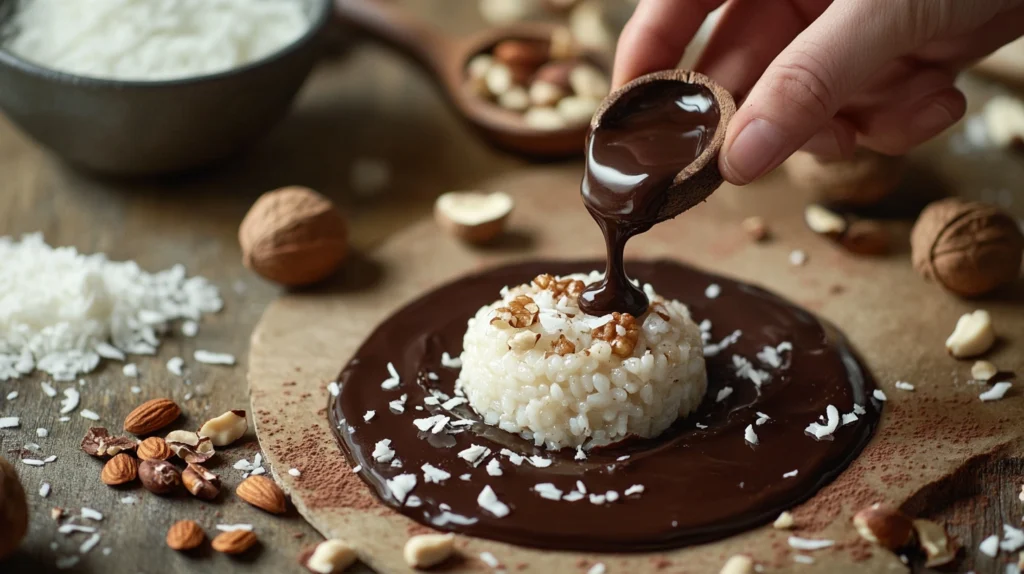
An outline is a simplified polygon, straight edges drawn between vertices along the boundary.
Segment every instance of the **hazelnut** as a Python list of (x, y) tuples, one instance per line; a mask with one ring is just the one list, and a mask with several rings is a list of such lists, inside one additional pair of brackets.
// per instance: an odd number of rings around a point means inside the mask
[(151, 460), (141, 461), (138, 467), (138, 475), (144, 487), (151, 492), (162, 495), (173, 493), (181, 484), (181, 478), (180, 473), (176, 467), (167, 461)]
[(565, 90), (561, 87), (553, 83), (541, 80), (537, 80), (530, 86), (529, 95), (529, 100), (532, 105), (547, 107), (556, 105), (560, 100), (566, 96)]
[(553, 60), (564, 60), (572, 58), (576, 56), (578, 52), (578, 48), (570, 30), (564, 26), (558, 26), (553, 30), (550, 41), (549, 57)]
[(528, 127), (539, 130), (548, 131), (560, 130), (566, 127), (565, 119), (560, 115), (556, 109), (549, 107), (531, 107), (523, 116), (524, 121)]
[(564, 92), (568, 93), (571, 89), (569, 77), (576, 64), (570, 61), (553, 61), (545, 64), (539, 68), (534, 77), (534, 82), (541, 82), (551, 84), (559, 88)]
[(342, 215), (329, 199), (310, 189), (302, 187), (287, 187), (266, 193), (255, 202), (243, 220), (239, 229), (239, 238), (245, 266), (267, 279), (288, 286), (307, 285), (324, 279), (333, 273), (343, 261), (348, 251), (347, 226)]
[(504, 63), (495, 62), (487, 71), (484, 77), (484, 82), (491, 95), (497, 97), (504, 93), (513, 87), (514, 83), (512, 70)]
[(608, 13), (608, 3), (597, 0), (585, 0), (577, 5), (571, 12), (568, 19), (568, 26), (578, 44), (586, 49), (606, 54), (611, 54), (615, 47), (619, 29), (610, 21), (612, 15)]
[(594, 66), (587, 64), (581, 64), (574, 67), (569, 74), (569, 82), (575, 95), (582, 97), (600, 100), (608, 96), (610, 89), (610, 82), (606, 74)]
[(976, 381), (987, 382), (999, 372), (998, 368), (992, 363), (988, 361), (976, 361), (971, 368), (971, 378)]
[(807, 152), (798, 152), (783, 164), (794, 185), (815, 194), (822, 199), (848, 205), (864, 206), (876, 203), (894, 191), (902, 180), (905, 163), (902, 157), (887, 156), (861, 148), (856, 151), (853, 160), (825, 161)]
[(506, 65), (512, 73), (512, 78), (516, 84), (525, 84), (541, 65), (548, 61), (550, 48), (549, 43), (526, 40), (510, 39), (499, 42), (494, 48), (492, 54), (496, 61)]
[(891, 550), (896, 550), (907, 545), (914, 539), (914, 526), (910, 517), (898, 510), (884, 505), (876, 504), (858, 512), (853, 518), (853, 524), (861, 537), (870, 542)]
[(969, 202), (956, 198), (949, 198), (932, 203), (921, 213), (911, 233), (912, 258), (915, 269), (926, 278), (933, 280), (952, 292), (965, 297), (980, 296), (1017, 279), (1024, 254), (1024, 235), (1015, 220), (1009, 215), (995, 207), (976, 202)]
[(978, 310), (962, 315), (958, 320), (953, 332), (946, 340), (947, 351), (955, 358), (968, 358), (983, 354), (994, 344), (996, 336), (993, 328), (990, 314), (983, 310)]
[(435, 203), (435, 219), (440, 227), (458, 238), (470, 243), (483, 243), (493, 240), (503, 232), (509, 216), (515, 204), (510, 195), (500, 192), (487, 193), (468, 191), (464, 192), (450, 192), (440, 195)]
[(807, 226), (816, 233), (834, 238), (838, 238), (847, 230), (848, 224), (845, 218), (838, 214), (826, 208), (816, 204), (811, 204), (805, 207), (804, 219)]
[(498, 95), (498, 104), (503, 108), (516, 112), (522, 112), (529, 108), (530, 104), (530, 97), (523, 87), (517, 85), (510, 88), (504, 92)]
[(0, 561), (12, 554), (26, 534), (28, 527), (28, 508), (25, 492), (12, 465), (2, 457), (0, 457), (0, 530), (3, 534), (0, 538)]
[(600, 104), (600, 100), (592, 97), (569, 96), (559, 100), (556, 106), (556, 110), (567, 125), (582, 125), (589, 124), (594, 114), (597, 110)]

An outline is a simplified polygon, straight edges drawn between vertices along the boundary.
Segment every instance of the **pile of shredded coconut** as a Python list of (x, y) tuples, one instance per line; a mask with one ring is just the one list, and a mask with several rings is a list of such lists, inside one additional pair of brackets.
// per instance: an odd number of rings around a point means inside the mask
[(0, 27), (0, 39), (8, 38), (3, 47), (23, 58), (46, 67), (89, 77), (128, 80), (165, 80), (210, 74), (245, 65), (275, 52), (298, 39), (311, 26), (303, 0), (20, 0), (14, 15), (6, 26)]
[(71, 380), (96, 368), (101, 357), (122, 360), (125, 354), (154, 354), (170, 321), (181, 319), (198, 320), (202, 314), (219, 311), (223, 304), (217, 288), (201, 277), (187, 277), (181, 264), (154, 274), (143, 272), (135, 262), (111, 262), (102, 254), (84, 255), (69, 247), (51, 248), (40, 234), (29, 234), (18, 241), (8, 237), (0, 238), (0, 337), (0, 380), (16, 378), (38, 369), (47, 372), (56, 380)]

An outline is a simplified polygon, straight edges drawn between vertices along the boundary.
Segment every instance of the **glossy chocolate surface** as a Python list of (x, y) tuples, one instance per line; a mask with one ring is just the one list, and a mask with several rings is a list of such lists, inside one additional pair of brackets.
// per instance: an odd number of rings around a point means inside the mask
[[(737, 329), (742, 332), (737, 341), (707, 360), (709, 389), (699, 410), (655, 439), (633, 441), (590, 452), (585, 461), (575, 461), (573, 450), (550, 452), (484, 423), (464, 404), (447, 413), (441, 406), (423, 404), (433, 388), (451, 395), (458, 370), (441, 366), (441, 353), (460, 354), (467, 319), (480, 307), (494, 301), (503, 286), (524, 283), (541, 273), (566, 274), (600, 268), (601, 260), (577, 262), (539, 261), (515, 264), (464, 277), (428, 293), (388, 318), (371, 334), (339, 376), (341, 393), (330, 401), (329, 418), (347, 458), (383, 502), (415, 520), (436, 528), (533, 547), (594, 551), (638, 551), (671, 548), (721, 538), (773, 520), (779, 514), (806, 499), (839, 474), (857, 455), (873, 434), (880, 406), (871, 396), (874, 385), (870, 375), (837, 332), (819, 322), (813, 315), (760, 288), (709, 274), (673, 261), (630, 261), (630, 270), (643, 282), (651, 282), (662, 295), (686, 302), (696, 322), (709, 319), (715, 344)], [(554, 460), (548, 468), (538, 468), (525, 461), (518, 467), (499, 454), (502, 476), (490, 476), (484, 468), (490, 457), (475, 467), (456, 455), (473, 444), (487, 446), (495, 455), (502, 449)], [(867, 410), (858, 420), (837, 429), (832, 437), (820, 441), (804, 433), (808, 424), (820, 421), (830, 404), (849, 414), (857, 403)], [(589, 493), (617, 492), (617, 501), (595, 505), (587, 498), (573, 502), (545, 499), (532, 489), (537, 483), (552, 483), (566, 494), (581, 480)], [(476, 421), (456, 434), (420, 432), (412, 421), (437, 414)], [(398, 503), (384, 481), (402, 473), (416, 473), (416, 508)], [(493, 516), (479, 507), (476, 497), (487, 484), (512, 511), (504, 519)], [(772, 376), (758, 391), (752, 381), (737, 375), (733, 355), (743, 356)], [(781, 368), (769, 368), (755, 356), (764, 348), (785, 342), (793, 344)], [(375, 462), (371, 455), (378, 440), (389, 439), (403, 468)], [(452, 474), (443, 483), (425, 483), (421, 467), (425, 462)], [(396, 390), (381, 389), (392, 361), (402, 379)], [(753, 446), (744, 441), (744, 430), (753, 423), (760, 444)], [(404, 413), (390, 411), (388, 403), (407, 393)], [(713, 282), (722, 288), (718, 298), (707, 298), (703, 290)], [(720, 403), (715, 398), (726, 385), (734, 392)], [(623, 496), (632, 485), (644, 485), (643, 493)], [(758, 411), (771, 419), (757, 426)], [(368, 423), (363, 418), (369, 409), (377, 413)]]
[(648, 229), (665, 218), (662, 210), (667, 200), (666, 192), (677, 175), (699, 157), (713, 139), (719, 120), (719, 109), (710, 90), (701, 85), (664, 80), (638, 86), (626, 94), (601, 116), (600, 124), (588, 134), (586, 170), (581, 187), (584, 204), (602, 229), (607, 247), (606, 279), (584, 292), (581, 309), (597, 317), (615, 311), (641, 316), (649, 303), (643, 292), (630, 283), (623, 264), (624, 247), (629, 238)]

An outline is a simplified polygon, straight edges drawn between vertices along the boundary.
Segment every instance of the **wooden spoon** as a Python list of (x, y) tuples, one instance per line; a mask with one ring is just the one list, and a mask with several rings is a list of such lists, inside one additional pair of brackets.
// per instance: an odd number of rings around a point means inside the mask
[(596, 131), (606, 116), (612, 118), (630, 111), (629, 103), (635, 89), (657, 82), (673, 81), (703, 86), (709, 90), (718, 106), (719, 117), (711, 142), (698, 157), (678, 173), (665, 193), (665, 202), (659, 209), (657, 219), (652, 224), (671, 219), (703, 201), (721, 185), (723, 179), (718, 168), (718, 157), (725, 138), (727, 125), (736, 111), (734, 100), (728, 91), (703, 74), (685, 70), (665, 70), (641, 76), (614, 91), (602, 102), (591, 121), (591, 129)]
[[(337, 11), (343, 19), (401, 50), (425, 67), (439, 84), (456, 110), (482, 133), (484, 137), (500, 148), (533, 157), (552, 158), (578, 155), (583, 151), (587, 124), (556, 130), (541, 130), (527, 126), (521, 114), (503, 108), (471, 92), (466, 79), (466, 66), (471, 58), (483, 52), (488, 52), (500, 41), (510, 39), (549, 42), (556, 25), (538, 22), (488, 29), (468, 38), (452, 38), (390, 3), (379, 0), (335, 0)], [(587, 59), (607, 72), (607, 64), (591, 54)]]

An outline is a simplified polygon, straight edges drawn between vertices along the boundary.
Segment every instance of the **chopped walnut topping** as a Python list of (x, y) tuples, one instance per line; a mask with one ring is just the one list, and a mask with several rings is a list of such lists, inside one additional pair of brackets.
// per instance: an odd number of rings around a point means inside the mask
[(667, 312), (664, 307), (661, 303), (655, 303), (651, 305), (651, 312), (655, 313), (665, 321), (670, 321), (671, 319), (670, 315)]
[(556, 300), (565, 295), (576, 299), (584, 290), (586, 286), (582, 281), (576, 279), (564, 278), (556, 280), (551, 274), (542, 274), (533, 279), (533, 283), (537, 288), (550, 290), (553, 294)]
[(495, 310), (496, 316), (491, 322), (492, 324), (499, 321), (503, 322), (514, 328), (526, 328), (532, 325), (537, 319), (539, 312), (539, 307), (530, 296), (522, 295), (518, 295), (509, 303), (507, 307), (502, 307)]
[(552, 346), (555, 353), (562, 355), (573, 354), (576, 350), (575, 344), (567, 339), (564, 335), (560, 335), (557, 341), (553, 342)]
[(613, 354), (625, 358), (631, 356), (637, 342), (639, 334), (639, 328), (634, 317), (628, 313), (624, 314), (613, 312), (611, 321), (593, 331), (593, 337), (610, 343)]

